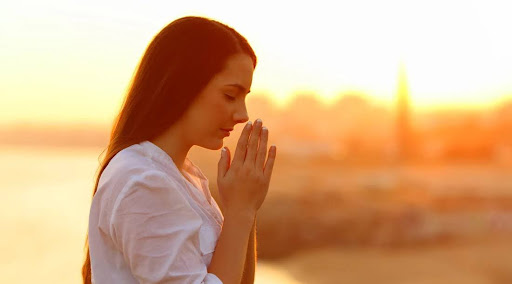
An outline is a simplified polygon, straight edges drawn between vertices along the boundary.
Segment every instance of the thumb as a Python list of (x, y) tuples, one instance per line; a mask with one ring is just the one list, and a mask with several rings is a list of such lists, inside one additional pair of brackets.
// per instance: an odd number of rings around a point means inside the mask
[(227, 148), (228, 147), (223, 147), (221, 151), (221, 157), (218, 164), (218, 176), (219, 178), (224, 177), (229, 168), (230, 164), (229, 152)]

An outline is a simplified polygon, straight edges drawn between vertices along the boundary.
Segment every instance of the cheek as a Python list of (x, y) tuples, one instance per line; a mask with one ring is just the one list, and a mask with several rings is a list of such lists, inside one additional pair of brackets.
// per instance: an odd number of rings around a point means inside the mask
[(196, 108), (194, 110), (192, 119), (196, 125), (203, 125), (205, 129), (203, 130), (211, 129), (212, 127), (219, 128), (225, 126), (230, 125), (229, 121), (231, 112), (234, 107), (233, 103), (228, 101), (223, 95), (218, 96), (218, 97), (211, 94), (211, 96), (205, 97), (205, 99), (198, 103)]
[(213, 101), (210, 105), (210, 111), (208, 112), (212, 112), (215, 117), (218, 117), (224, 119), (225, 116), (229, 115), (231, 109), (233, 105), (233, 103), (224, 98), (221, 99)]
[(221, 127), (227, 125), (226, 120), (229, 120), (230, 110), (231, 107), (228, 102), (223, 102), (218, 100), (216, 101), (211, 101), (207, 104), (205, 104), (203, 108), (197, 114), (198, 118), (202, 121), (202, 124), (209, 128), (213, 126), (217, 127)]

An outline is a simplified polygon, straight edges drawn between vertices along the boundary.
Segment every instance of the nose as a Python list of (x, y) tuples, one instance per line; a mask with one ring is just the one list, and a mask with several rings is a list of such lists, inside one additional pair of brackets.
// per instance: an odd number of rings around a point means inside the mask
[(238, 110), (234, 113), (234, 117), (233, 118), (236, 123), (236, 124), (248, 122), (249, 118), (245, 105), (241, 108), (237, 109)]

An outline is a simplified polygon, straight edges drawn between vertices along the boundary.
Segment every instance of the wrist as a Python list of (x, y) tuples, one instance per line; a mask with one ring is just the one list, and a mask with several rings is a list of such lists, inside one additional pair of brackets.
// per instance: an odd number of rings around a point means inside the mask
[(225, 219), (228, 219), (235, 222), (240, 223), (247, 224), (252, 226), (255, 223), (257, 211), (247, 210), (241, 210), (239, 211), (228, 211), (225, 216)]

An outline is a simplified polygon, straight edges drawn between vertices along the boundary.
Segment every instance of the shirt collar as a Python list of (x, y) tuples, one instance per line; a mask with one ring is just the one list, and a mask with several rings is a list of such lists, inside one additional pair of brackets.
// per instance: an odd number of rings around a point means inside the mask
[[(150, 158), (157, 162), (166, 169), (170, 169), (175, 172), (181, 174), (174, 161), (170, 155), (158, 146), (150, 141), (146, 140), (138, 144), (150, 151), (145, 151), (149, 154)], [(198, 166), (193, 163), (188, 157), (185, 157), (183, 166), (183, 170), (192, 175), (204, 180), (208, 180), (206, 176), (203, 173)]]

